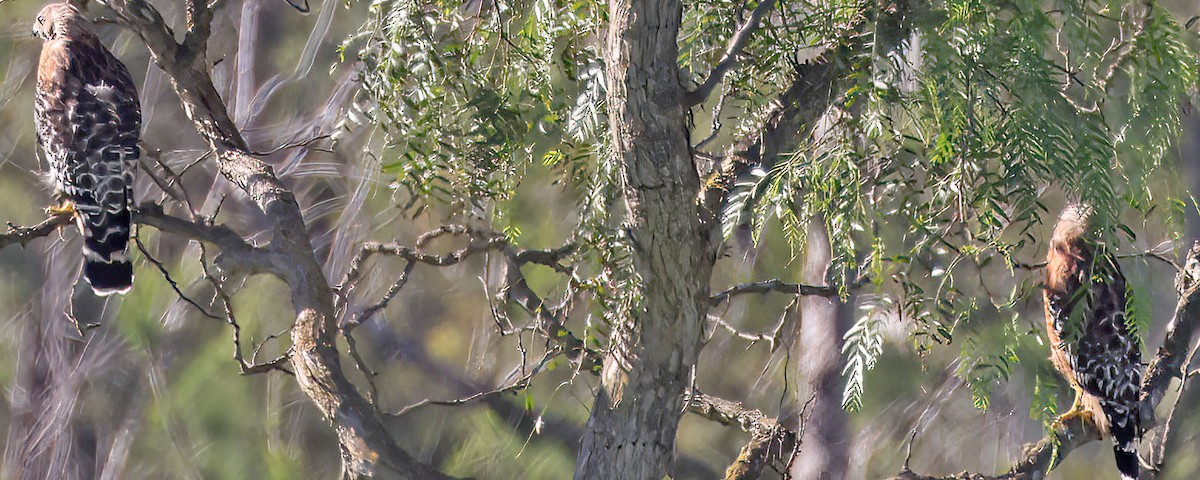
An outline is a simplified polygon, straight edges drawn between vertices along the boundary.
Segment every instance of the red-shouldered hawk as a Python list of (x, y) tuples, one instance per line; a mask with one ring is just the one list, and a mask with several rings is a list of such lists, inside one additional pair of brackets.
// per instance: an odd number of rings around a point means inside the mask
[(1055, 227), (1048, 254), (1044, 298), (1047, 330), (1051, 345), (1051, 358), (1054, 365), (1071, 383), (1077, 394), (1072, 408), (1060, 418), (1059, 422), (1079, 415), (1092, 422), (1102, 434), (1111, 433), (1114, 441), (1114, 453), (1117, 467), (1124, 479), (1136, 479), (1138, 475), (1137, 440), (1140, 435), (1139, 398), (1142, 371), (1140, 344), (1126, 314), (1126, 283), (1115, 257), (1094, 240), (1091, 222), (1092, 208), (1082, 204), (1071, 204), (1063, 210)]
[(73, 212), (84, 239), (83, 277), (98, 295), (125, 293), (131, 288), (133, 272), (127, 253), (131, 224), (130, 204), (141, 128), (140, 106), (134, 84), (125, 66), (104, 47), (92, 30), (92, 25), (75, 6), (65, 3), (45, 6), (37, 16), (32, 33), (44, 40), (38, 69), (35, 114), (39, 144), (47, 158), (55, 197), (63, 204), (50, 210), (56, 212)]

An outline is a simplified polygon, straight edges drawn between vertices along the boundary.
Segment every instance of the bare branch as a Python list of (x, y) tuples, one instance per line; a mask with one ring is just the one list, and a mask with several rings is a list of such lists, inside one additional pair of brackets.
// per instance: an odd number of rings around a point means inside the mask
[(780, 346), (784, 330), (792, 317), (791, 312), (795, 309), (800, 297), (796, 297), (789, 306), (786, 307), (784, 313), (769, 332), (753, 334), (742, 331), (718, 315), (709, 314), (709, 319), (713, 321), (715, 325), (721, 327), (737, 337), (749, 341), (752, 346), (760, 341), (764, 341), (768, 343), (770, 351), (773, 351)]
[(403, 416), (413, 410), (424, 406), (431, 405), (453, 406), (465, 404), (483, 398), (501, 393), (522, 390), (528, 386), (534, 376), (543, 371), (546, 364), (562, 352), (548, 351), (538, 364), (526, 374), (511, 384), (490, 390), (476, 393), (468, 396), (451, 400), (441, 401), (426, 399), (405, 407), (398, 411), (388, 415), (395, 417)]
[(308, 0), (304, 0), (303, 6), (293, 0), (284, 0), (290, 7), (301, 13), (310, 13), (311, 11)]
[(837, 297), (839, 293), (837, 288), (828, 286), (815, 286), (784, 282), (778, 279), (739, 284), (726, 289), (710, 297), (710, 305), (716, 306), (730, 299), (735, 296), (753, 293), (759, 293), (776, 292), (827, 297)]
[(347, 350), (355, 364), (356, 368), (363, 374), (368, 384), (368, 399), (377, 412), (379, 411), (378, 398), (378, 388), (373, 378), (378, 374), (367, 365), (358, 348), (356, 339), (353, 334), (353, 326), (346, 326), (341, 329), (342, 336), (347, 341)]
[(351, 325), (358, 325), (365, 321), (378, 312), (386, 308), (389, 303), (399, 292), (407, 282), (416, 264), (414, 261), (408, 261), (396, 281), (392, 284), (384, 295), (382, 299), (375, 304), (368, 307), (361, 312)]
[(500, 234), (486, 238), (474, 239), (468, 247), (443, 255), (437, 255), (420, 252), (417, 248), (409, 247), (393, 243), (387, 243), (369, 242), (363, 245), (360, 258), (366, 258), (373, 254), (383, 254), (401, 257), (408, 261), (441, 267), (455, 265), (474, 254), (498, 248), (508, 244), (508, 240)]
[(177, 283), (171, 276), (169, 272), (164, 265), (151, 254), (142, 242), (140, 238), (135, 236), (134, 239), (139, 250), (147, 260), (157, 268), (164, 279), (171, 287), (178, 297), (193, 307), (206, 317), (218, 320), (223, 320), (222, 318), (212, 314), (205, 308), (182, 292)]
[(0, 249), (12, 244), (20, 244), (23, 246), (32, 240), (46, 236), (71, 223), (71, 214), (61, 214), (52, 216), (33, 226), (25, 227), (18, 226), (11, 223), (7, 224), (7, 231), (0, 235)]
[(519, 264), (533, 263), (549, 267), (560, 273), (570, 274), (570, 270), (559, 263), (564, 258), (569, 256), (575, 252), (578, 246), (573, 243), (569, 243), (561, 247), (550, 250), (521, 250), (515, 253), (514, 260)]
[(746, 21), (733, 36), (725, 53), (712, 70), (704, 83), (695, 90), (686, 93), (684, 97), (684, 103), (687, 108), (704, 102), (712, 92), (721, 82), (726, 74), (736, 66), (738, 59), (753, 33), (760, 25), (763, 19), (773, 8), (776, 0), (762, 0), (751, 13), (750, 17)]
[[(375, 254), (398, 256), (407, 260), (411, 263), (422, 263), (437, 266), (448, 266), (456, 264), (473, 254), (506, 245), (508, 240), (502, 235), (493, 233), (477, 235), (489, 237), (484, 239), (473, 238), (471, 246), (443, 256), (422, 253), (421, 249), (431, 241), (445, 235), (462, 235), (470, 233), (476, 235), (463, 225), (445, 225), (420, 236), (413, 248), (394, 243), (366, 242), (351, 262), (348, 270), (340, 284), (336, 288), (339, 298), (337, 305), (339, 310), (349, 298), (349, 294), (361, 279), (363, 274), (363, 267), (368, 259)], [(398, 281), (401, 287), (403, 283)]]
[[(412, 270), (417, 263), (440, 267), (453, 266), (473, 255), (492, 250), (504, 249), (508, 266), (506, 294), (533, 315), (538, 322), (538, 331), (548, 338), (561, 342), (573, 360), (579, 360), (574, 352), (582, 351), (582, 342), (565, 329), (555, 313), (550, 312), (539, 297), (529, 290), (519, 269), (521, 265), (532, 263), (547, 266), (561, 273), (569, 274), (571, 270), (558, 262), (576, 251), (577, 245), (572, 243), (550, 250), (514, 249), (507, 237), (499, 233), (472, 230), (462, 225), (445, 225), (420, 236), (413, 247), (390, 243), (369, 242), (364, 244), (353, 260), (338, 290), (341, 305), (348, 301), (349, 293), (362, 278), (364, 264), (372, 255), (379, 254), (396, 256), (407, 260), (406, 266), (397, 279), (389, 288), (380, 301), (364, 309), (354, 320), (342, 327), (352, 329), (383, 309), (407, 282)], [(433, 240), (446, 235), (468, 235), (472, 236), (471, 242), (467, 247), (442, 255), (424, 253), (420, 250)]]
[(254, 154), (260, 156), (265, 156), (274, 154), (284, 150), (301, 147), (307, 147), (314, 143), (324, 139), (328, 139), (332, 137), (332, 135), (325, 134), (327, 135), (319, 135), (302, 141), (286, 143), (267, 151), (255, 151)]
[(565, 327), (565, 323), (559, 313), (548, 307), (545, 303), (528, 285), (520, 269), (521, 263), (518, 259), (518, 253), (508, 251), (505, 256), (506, 282), (503, 291), (508, 298), (518, 304), (535, 319), (537, 331), (550, 342), (556, 343), (571, 360), (580, 364), (581, 370), (597, 374), (603, 363), (600, 354), (588, 349), (582, 340), (575, 336)]
[(223, 225), (215, 225), (183, 219), (165, 214), (159, 204), (142, 204), (134, 213), (134, 222), (156, 228), (162, 231), (180, 235), (214, 245), (221, 249), (221, 254), (216, 261), (220, 267), (228, 271), (237, 271), (249, 273), (275, 272), (279, 270), (276, 254), (268, 250), (250, 245), (239, 235)]
[(1153, 411), (1165, 394), (1172, 377), (1185, 379), (1186, 359), (1190, 344), (1194, 338), (1200, 318), (1200, 243), (1196, 243), (1190, 250), (1186, 264), (1177, 276), (1176, 286), (1181, 294), (1172, 319), (1168, 325), (1165, 338), (1151, 362), (1143, 378), (1142, 395), (1142, 414), (1143, 420), (1153, 416)]
[[(183, 219), (165, 214), (159, 204), (142, 204), (134, 213), (134, 223), (153, 227), (163, 231), (210, 243), (222, 249), (223, 266), (246, 271), (270, 271), (272, 262), (268, 251), (247, 244), (238, 234), (221, 225), (212, 225)], [(36, 225), (29, 227), (16, 226), (10, 223), (6, 232), (0, 235), (0, 248), (14, 243), (25, 244), (34, 239), (44, 237), (71, 223), (73, 218), (68, 213), (49, 217)]]

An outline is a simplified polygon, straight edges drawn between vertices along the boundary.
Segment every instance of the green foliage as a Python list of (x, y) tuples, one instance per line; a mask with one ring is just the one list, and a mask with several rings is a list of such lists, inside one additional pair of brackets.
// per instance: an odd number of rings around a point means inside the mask
[[(828, 48), (840, 77), (833, 87), (834, 101), (817, 122), (803, 127), (798, 147), (739, 180), (721, 217), (723, 234), (730, 238), (741, 225), (751, 225), (756, 242), (767, 225), (777, 220), (794, 256), (802, 251), (810, 221), (826, 225), (834, 251), (830, 280), (846, 292), (866, 275), (881, 298), (872, 299), (845, 338), (845, 408), (860, 406), (864, 377), (881, 351), (880, 308), (899, 313), (921, 358), (939, 347), (957, 345), (958, 373), (970, 386), (976, 406), (987, 409), (991, 388), (1012, 376), (1022, 332), (1012, 316), (1039, 290), (1016, 278), (1044, 244), (1044, 220), (1065, 196), (1094, 205), (1105, 241), (1116, 249), (1133, 236), (1127, 212), (1146, 218), (1156, 212), (1177, 220), (1185, 209), (1172, 165), (1165, 161), (1180, 134), (1180, 106), (1194, 93), (1198, 77), (1195, 53), (1184, 40), (1185, 32), (1164, 9), (1110, 0), (989, 2), (981, 0), (941, 0), (903, 6), (850, 0), (830, 2), (781, 2), (747, 44), (743, 59), (708, 102), (692, 112), (707, 125), (691, 125), (700, 158), (720, 158), (737, 140), (755, 134), (809, 52)], [(481, 212), (505, 226), (505, 207), (532, 164), (549, 167), (578, 200), (579, 214), (573, 238), (581, 244), (571, 288), (594, 293), (584, 337), (595, 344), (637, 305), (639, 281), (629, 262), (629, 245), (612, 210), (621, 196), (619, 165), (609, 152), (603, 65), (599, 53), (606, 12), (603, 4), (586, 1), (442, 2), (424, 6), (407, 0), (377, 0), (360, 34), (366, 92), (358, 110), (385, 132), (389, 148), (385, 168), (417, 205), (437, 204)], [(698, 86), (725, 54), (729, 39), (756, 4), (724, 1), (685, 3), (679, 57), (682, 82)], [(1145, 323), (1144, 315), (1131, 307), (1129, 321)], [(1000, 335), (988, 320), (1004, 316)], [(711, 176), (711, 167), (698, 160), (701, 175)]]
[(843, 408), (852, 411), (861, 410), (864, 387), (864, 379), (866, 372), (874, 368), (876, 362), (883, 349), (883, 338), (880, 330), (885, 314), (894, 309), (890, 297), (879, 295), (864, 298), (860, 307), (862, 314), (844, 336), (845, 341), (841, 352), (847, 356), (847, 362), (841, 373), (848, 379), (843, 392)]
[(358, 55), (367, 64), (361, 75), (365, 94), (356, 105), (356, 113), (384, 129), (387, 147), (396, 157), (384, 163), (385, 172), (393, 174), (417, 206), (432, 201), (487, 208), (490, 215), (501, 213), (485, 200), (504, 200), (512, 195), (530, 161), (564, 168), (564, 176), (578, 185), (589, 179), (585, 166), (596, 150), (597, 133), (603, 128), (602, 81), (595, 44), (586, 40), (598, 34), (605, 19), (604, 8), (593, 2), (520, 1), (515, 3), (441, 1), (430, 4), (405, 0), (378, 0), (371, 4), (371, 17), (354, 38), (365, 41)]
[(1043, 370), (1036, 373), (1034, 379), (1034, 387), (1030, 405), (1030, 418), (1039, 422), (1047, 433), (1052, 431), (1053, 424), (1058, 416), (1058, 409), (1056, 392), (1059, 387), (1059, 376), (1056, 372)]
[[(899, 35), (870, 22), (864, 26), (858, 56), (841, 80), (841, 98), (797, 151), (773, 169), (745, 182), (725, 217), (727, 235), (742, 218), (739, 210), (753, 204), (751, 224), (760, 229), (771, 216), (779, 219), (794, 250), (802, 245), (808, 220), (821, 218), (829, 227), (835, 251), (834, 280), (845, 286), (865, 271), (884, 273), (898, 287), (894, 291), (918, 352), (958, 341), (961, 376), (970, 384), (977, 407), (986, 408), (990, 385), (1008, 378), (1015, 360), (1009, 341), (978, 339), (975, 328), (960, 336), (954, 331), (970, 320), (980, 298), (993, 297), (979, 277), (1013, 272), (1019, 257), (1030, 258), (1042, 242), (1037, 229), (1047, 215), (1046, 194), (1057, 192), (1095, 205), (1104, 237), (1119, 246), (1117, 231), (1132, 239), (1132, 231), (1118, 216), (1126, 207), (1149, 216), (1156, 206), (1174, 204), (1173, 188), (1150, 187), (1152, 179), (1170, 184), (1173, 166), (1164, 162), (1179, 134), (1181, 107), (1194, 91), (1197, 79), (1195, 54), (1183, 41), (1184, 30), (1161, 7), (1148, 12), (1139, 5), (1100, 1), (1068, 2), (949, 0), (915, 11)], [(855, 376), (864, 360), (847, 337), (847, 394), (861, 392), (861, 379)], [(1003, 302), (1012, 313), (1019, 298), (1005, 298)], [(859, 258), (887, 264), (870, 266)], [(878, 18), (867, 6), (866, 18)], [(1142, 321), (1136, 310), (1129, 320)]]
[[(356, 102), (358, 112), (371, 112), (359, 120), (380, 126), (386, 137), (384, 172), (396, 175), (396, 183), (408, 197), (407, 204), (419, 207), (434, 205), (455, 211), (483, 215), (512, 234), (522, 227), (507, 222), (507, 209), (529, 169), (539, 165), (554, 172), (555, 182), (569, 189), (578, 200), (579, 219), (572, 236), (579, 248), (572, 261), (577, 267), (570, 288), (590, 292), (592, 314), (613, 325), (638, 303), (640, 283), (629, 261), (628, 239), (615, 225), (613, 207), (621, 196), (619, 163), (609, 151), (604, 72), (600, 52), (607, 12), (605, 4), (588, 0), (493, 2), (441, 1), (431, 5), (405, 0), (377, 0), (371, 4), (371, 17), (351, 41), (364, 40), (358, 55), (368, 64), (362, 74), (364, 95)], [(595, 339), (607, 333), (607, 325), (587, 323), (585, 337)]]
[(970, 392), (975, 408), (986, 411), (990, 405), (991, 390), (998, 383), (1007, 381), (1012, 374), (1014, 368), (1020, 360), (1017, 351), (1020, 335), (1015, 328), (1017, 320), (1014, 315), (1013, 321), (1004, 325), (998, 338), (988, 338), (981, 336), (970, 336), (963, 340), (956, 375), (965, 382)]

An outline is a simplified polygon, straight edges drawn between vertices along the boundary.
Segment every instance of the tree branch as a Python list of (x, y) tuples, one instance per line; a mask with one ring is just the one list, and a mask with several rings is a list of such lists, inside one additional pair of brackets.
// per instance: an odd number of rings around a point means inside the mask
[(533, 369), (512, 383), (508, 385), (472, 394), (464, 397), (441, 401), (428, 399), (409, 405), (394, 413), (388, 415), (395, 417), (402, 416), (418, 408), (429, 405), (455, 406), (464, 404), (487, 397), (501, 393), (518, 391), (527, 388), (535, 375), (544, 371), (545, 366), (555, 357), (561, 353), (549, 350)]
[(72, 216), (68, 214), (53, 215), (33, 226), (27, 227), (18, 226), (11, 223), (7, 223), (7, 231), (0, 235), (0, 249), (12, 244), (20, 244), (23, 246), (34, 239), (44, 237), (71, 223)]
[(580, 369), (594, 374), (598, 373), (603, 363), (598, 353), (587, 348), (585, 343), (569, 331), (559, 313), (548, 307), (544, 302), (528, 285), (519, 267), (529, 259), (522, 261), (518, 252), (507, 251), (504, 262), (506, 283), (503, 289), (505, 295), (529, 313), (536, 320), (536, 330), (549, 341), (557, 344), (570, 359), (580, 365)]
[(783, 293), (829, 297), (837, 297), (839, 293), (837, 288), (828, 286), (816, 286), (784, 282), (778, 279), (740, 284), (728, 288), (710, 297), (710, 305), (716, 306), (730, 299), (735, 296), (753, 293), (765, 293), (775, 291)]
[(793, 431), (778, 423), (776, 419), (767, 417), (760, 410), (747, 410), (740, 403), (718, 398), (692, 390), (684, 394), (687, 410), (710, 420), (729, 426), (735, 425), (751, 434), (751, 440), (741, 451), (738, 457), (726, 470), (725, 480), (759, 479), (764, 468), (774, 462), (785, 463), (790, 456), (798, 447), (797, 441), (800, 432)]
[(134, 212), (133, 221), (138, 224), (153, 227), (161, 231), (179, 235), (216, 246), (222, 251), (214, 262), (224, 271), (250, 274), (257, 273), (278, 273), (280, 261), (277, 254), (267, 249), (250, 245), (238, 234), (224, 225), (204, 223), (172, 216), (164, 213), (161, 204), (142, 204)]
[(746, 21), (733, 36), (725, 53), (712, 70), (704, 83), (695, 90), (688, 92), (684, 95), (685, 107), (691, 107), (704, 102), (721, 82), (726, 74), (736, 66), (739, 57), (754, 32), (760, 25), (763, 19), (773, 8), (776, 0), (762, 0), (756, 7)]
[[(443, 267), (456, 265), (474, 254), (495, 250), (503, 250), (505, 285), (502, 290), (505, 296), (528, 312), (536, 322), (533, 329), (550, 342), (556, 344), (569, 359), (579, 364), (582, 370), (596, 374), (600, 366), (601, 357), (587, 348), (583, 341), (569, 331), (559, 313), (550, 308), (527, 284), (520, 266), (531, 263), (547, 266), (561, 273), (570, 273), (569, 269), (558, 263), (578, 250), (576, 243), (568, 243), (553, 250), (516, 249), (507, 237), (500, 233), (476, 230), (460, 225), (445, 225), (420, 236), (412, 247), (394, 243), (366, 242), (351, 262), (348, 270), (339, 287), (339, 305), (348, 302), (349, 294), (363, 277), (365, 262), (376, 254), (396, 256), (408, 261), (405, 268), (380, 301), (368, 307), (352, 321), (342, 327), (346, 330), (354, 328), (374, 314), (383, 309), (407, 282), (412, 269), (417, 264)], [(471, 242), (468, 246), (443, 255), (431, 254), (420, 251), (430, 242), (445, 235), (471, 235)], [(363, 372), (370, 376), (369, 369)]]
[[(135, 224), (153, 227), (159, 230), (215, 245), (222, 250), (221, 267), (231, 270), (248, 273), (265, 272), (271, 271), (273, 262), (269, 251), (252, 246), (244, 241), (241, 236), (224, 226), (196, 222), (165, 214), (159, 204), (143, 204), (134, 211), (133, 220)], [(35, 239), (47, 236), (72, 222), (72, 216), (68, 214), (50, 216), (36, 225), (28, 227), (17, 226), (10, 223), (6, 232), (0, 235), (0, 248), (13, 244), (25, 244)]]
[(246, 194), (271, 225), (271, 242), (265, 247), (272, 255), (252, 255), (269, 259), (269, 270), (288, 284), (295, 316), (292, 332), (292, 352), (289, 359), (301, 390), (310, 398), (337, 432), (342, 456), (343, 478), (369, 478), (379, 476), (398, 476), (436, 479), (449, 477), (418, 461), (397, 445), (368, 401), (344, 374), (336, 341), (339, 329), (335, 322), (334, 294), (315, 255), (303, 216), (292, 192), (281, 183), (270, 165), (255, 157), (230, 116), (209, 75), (206, 45), (211, 30), (212, 10), (204, 0), (191, 0), (187, 3), (188, 23), (184, 42), (180, 44), (157, 10), (145, 0), (105, 0), (105, 4), (115, 12), (119, 23), (140, 35), (156, 63), (169, 77), (186, 114), (213, 151), (221, 174)]

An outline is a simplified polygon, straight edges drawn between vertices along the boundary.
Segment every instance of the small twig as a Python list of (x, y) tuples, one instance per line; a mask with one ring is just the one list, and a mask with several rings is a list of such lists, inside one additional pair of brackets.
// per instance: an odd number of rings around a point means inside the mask
[(473, 254), (500, 247), (507, 244), (507, 238), (498, 234), (492, 234), (489, 238), (474, 239), (470, 246), (446, 255), (434, 255), (421, 252), (423, 246), (441, 235), (469, 233), (468, 229), (460, 225), (446, 225), (419, 237), (414, 247), (408, 247), (395, 243), (365, 242), (351, 262), (350, 266), (342, 281), (336, 289), (339, 297), (337, 304), (340, 307), (344, 305), (353, 289), (362, 276), (362, 269), (366, 261), (375, 254), (382, 254), (401, 257), (411, 262), (439, 266), (448, 266), (456, 264)]
[(461, 398), (439, 401), (428, 399), (423, 400), (405, 407), (396, 412), (387, 414), (392, 417), (400, 417), (415, 409), (429, 405), (455, 406), (465, 404), (489, 396), (507, 392), (521, 390), (527, 387), (535, 375), (543, 371), (546, 364), (562, 352), (551, 351), (546, 353), (542, 360), (527, 373), (510, 385), (499, 387), (491, 390), (480, 392)]
[(773, 333), (760, 333), (754, 334), (741, 331), (734, 326), (725, 321), (722, 317), (715, 315), (708, 316), (714, 323), (714, 324), (723, 328), (735, 336), (742, 339), (749, 341), (751, 345), (761, 341), (766, 341), (770, 346), (773, 351), (777, 339), (774, 333), (779, 329), (771, 331)]
[(205, 308), (182, 292), (177, 283), (171, 276), (164, 264), (151, 255), (148, 250), (138, 237), (134, 237), (135, 243), (144, 257), (159, 270), (164, 279), (176, 293), (178, 297), (195, 308), (205, 316), (217, 320), (225, 320), (209, 312)]
[(412, 271), (417, 263), (408, 260), (403, 270), (396, 280), (389, 288), (382, 298), (375, 304), (368, 307), (361, 312), (353, 321), (348, 323), (344, 328), (351, 329), (361, 324), (378, 312), (386, 308), (391, 300), (395, 297), (407, 282)]
[(357, 368), (364, 376), (368, 384), (368, 395), (367, 399), (377, 413), (381, 411), (378, 401), (378, 388), (373, 379), (378, 373), (369, 368), (357, 347), (356, 341), (350, 328), (342, 328), (341, 332), (347, 343), (348, 351), (354, 362)]
[(205, 160), (214, 153), (213, 150), (208, 150), (198, 158), (187, 165), (178, 173), (177, 178), (182, 178), (182, 176), (187, 174), (193, 167), (199, 164)]
[(292, 0), (284, 0), (289, 6), (301, 13), (305, 13), (306, 14), (311, 12), (308, 0), (304, 0), (304, 5), (302, 6), (299, 5)]
[(306, 147), (320, 140), (331, 138), (333, 136), (326, 134), (313, 137), (303, 141), (286, 143), (267, 151), (253, 151), (252, 153), (259, 156), (267, 156), (281, 151), (299, 147)]
[(269, 335), (255, 346), (254, 347), (251, 354), (251, 363), (257, 363), (257, 359), (261, 350), (266, 344), (267, 342), (281, 338), (283, 334), (291, 330), (293, 326), (289, 325), (278, 333)]
[(258, 354), (265, 342), (276, 335), (273, 335), (254, 348), (251, 359), (248, 363), (244, 358), (241, 339), (241, 327), (234, 314), (231, 297), (224, 288), (223, 283), (212, 274), (206, 260), (207, 256), (207, 250), (204, 244), (200, 243), (200, 262), (204, 278), (208, 281), (221, 300), (225, 315), (224, 321), (233, 328), (233, 356), (239, 367), (240, 373), (244, 376), (278, 370), (293, 376), (293, 372), (285, 366), (290, 359), (291, 350), (290, 348), (282, 354), (274, 359), (265, 363), (256, 363)]
[[(175, 190), (172, 186), (169, 180), (161, 178), (151, 167), (146, 161), (146, 157), (155, 156), (157, 161), (161, 164), (157, 159), (157, 154), (153, 155), (148, 154), (139, 158), (138, 162), (141, 167), (142, 172), (151, 179), (154, 184), (168, 197), (174, 200), (185, 207), (189, 207), (186, 201), (186, 192), (180, 192)], [(143, 146), (143, 150), (150, 151), (147, 147)]]
[(912, 448), (916, 437), (918, 433), (918, 429), (914, 427), (911, 432), (906, 446), (906, 452), (905, 459), (903, 463), (903, 471), (910, 471), (910, 462), (912, 455)]
[(545, 303), (529, 286), (522, 272), (515, 252), (505, 252), (505, 285), (502, 290), (508, 298), (526, 310), (535, 320), (538, 333), (551, 342), (558, 344), (572, 361), (579, 363), (580, 369), (594, 373), (598, 373), (602, 363), (600, 354), (587, 348), (585, 343), (567, 329), (564, 322), (557, 312), (547, 307)]

